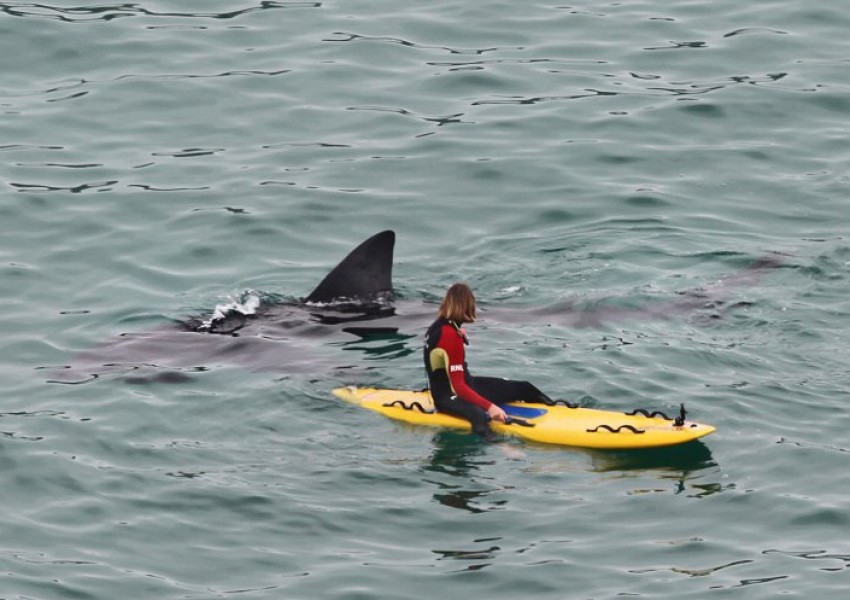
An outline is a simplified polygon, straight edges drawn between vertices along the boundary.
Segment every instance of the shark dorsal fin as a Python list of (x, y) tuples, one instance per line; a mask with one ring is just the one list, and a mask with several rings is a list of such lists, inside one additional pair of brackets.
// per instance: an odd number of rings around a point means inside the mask
[(392, 293), (392, 268), (395, 233), (389, 229), (369, 238), (353, 250), (331, 271), (304, 301), (314, 303), (325, 303), (341, 300), (375, 301)]

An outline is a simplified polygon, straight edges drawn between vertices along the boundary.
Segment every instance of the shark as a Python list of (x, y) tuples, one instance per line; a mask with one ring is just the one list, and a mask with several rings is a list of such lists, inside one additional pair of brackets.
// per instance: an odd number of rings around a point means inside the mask
[[(435, 316), (436, 304), (396, 299), (392, 275), (396, 233), (385, 229), (362, 242), (338, 263), (306, 297), (289, 301), (268, 301), (257, 297), (217, 307), (211, 314), (176, 320), (148, 331), (123, 333), (76, 354), (69, 364), (51, 370), (50, 383), (82, 384), (110, 376), (119, 377), (128, 383), (178, 383), (192, 379), (193, 375), (225, 366), (236, 365), (255, 371), (280, 374), (313, 373), (338, 366), (339, 354), (331, 350), (358, 340), (389, 339), (389, 351), (404, 355), (414, 352), (406, 341), (421, 335)], [(702, 287), (678, 293), (675, 298), (639, 307), (625, 308), (600, 304), (586, 308), (571, 300), (535, 308), (488, 303), (479, 307), (483, 316), (496, 322), (512, 323), (525, 320), (545, 321), (572, 327), (599, 327), (614, 321), (637, 318), (668, 319), (697, 310), (713, 313), (729, 303), (733, 288), (755, 284), (764, 273), (782, 263), (780, 254), (765, 256), (739, 272)]]

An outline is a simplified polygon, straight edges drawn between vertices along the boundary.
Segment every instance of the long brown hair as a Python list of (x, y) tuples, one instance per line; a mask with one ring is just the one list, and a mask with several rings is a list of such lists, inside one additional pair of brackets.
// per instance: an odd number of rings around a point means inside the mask
[(465, 323), (473, 323), (476, 319), (476, 304), (474, 295), (470, 287), (464, 283), (455, 283), (448, 290), (438, 312), (438, 316), (454, 322), (458, 325)]

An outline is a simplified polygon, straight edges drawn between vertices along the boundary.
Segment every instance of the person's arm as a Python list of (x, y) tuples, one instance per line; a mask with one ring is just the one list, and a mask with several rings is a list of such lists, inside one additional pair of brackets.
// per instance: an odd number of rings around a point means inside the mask
[(479, 394), (467, 384), (464, 370), (465, 354), (462, 338), (453, 327), (446, 325), (443, 330), (440, 340), (439, 345), (447, 353), (448, 363), (447, 368), (452, 388), (457, 396), (462, 400), (479, 406), (488, 411), (494, 404)]

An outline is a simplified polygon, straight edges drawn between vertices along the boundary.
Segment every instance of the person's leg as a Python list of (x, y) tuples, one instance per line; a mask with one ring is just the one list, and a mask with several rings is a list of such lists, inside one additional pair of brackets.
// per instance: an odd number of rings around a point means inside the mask
[(499, 404), (515, 401), (550, 403), (551, 399), (530, 382), (491, 377), (482, 377), (474, 376), (467, 379), (468, 384), (480, 394), (492, 402)]
[(481, 436), (491, 442), (494, 435), (489, 426), (490, 418), (486, 411), (478, 406), (453, 397), (448, 400), (442, 401), (435, 400), (435, 405), (438, 411), (442, 412), (468, 420), (472, 427), (473, 432)]

